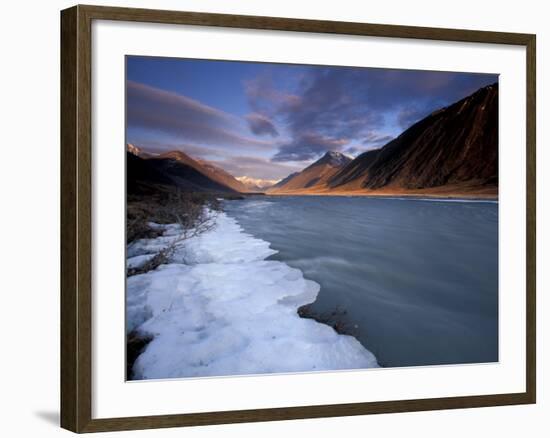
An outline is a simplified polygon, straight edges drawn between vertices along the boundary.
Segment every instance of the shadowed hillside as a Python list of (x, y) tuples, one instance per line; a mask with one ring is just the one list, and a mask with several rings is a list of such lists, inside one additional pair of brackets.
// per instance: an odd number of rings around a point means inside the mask
[(293, 177), (284, 185), (270, 192), (276, 194), (292, 193), (299, 194), (428, 194), (442, 195), (465, 194), (496, 195), (498, 191), (498, 84), (485, 87), (457, 102), (433, 113), (413, 125), (380, 149), (368, 151), (342, 166), (336, 166), (326, 171), (320, 164), (326, 156)]
[(323, 157), (300, 172), (291, 175), (269, 189), (266, 192), (280, 194), (311, 189), (317, 187), (326, 185), (330, 178), (342, 168), (352, 161), (352, 159), (338, 152), (329, 151)]

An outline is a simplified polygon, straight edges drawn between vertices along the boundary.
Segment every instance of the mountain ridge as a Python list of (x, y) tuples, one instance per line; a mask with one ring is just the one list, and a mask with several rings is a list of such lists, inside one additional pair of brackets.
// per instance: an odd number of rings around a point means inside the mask
[(235, 177), (236, 179), (245, 185), (247, 189), (253, 192), (262, 192), (273, 186), (281, 180), (269, 180), (258, 178), (254, 178), (246, 176)]
[(264, 192), (277, 195), (400, 195), (455, 196), (472, 196), (493, 197), (498, 196), (498, 82), (481, 88), (465, 98), (435, 111), (412, 125), (382, 147), (365, 152), (353, 159), (340, 152), (328, 151), (320, 158), (300, 171), (291, 174), (269, 187), (259, 185), (262, 180), (245, 177), (237, 178), (218, 166), (205, 160), (193, 158), (182, 151), (174, 150), (155, 155), (143, 151), (136, 145), (127, 143), (128, 185), (134, 187), (136, 180), (140, 184), (171, 184), (186, 190), (207, 191), (231, 193), (253, 193)]
[[(481, 88), (470, 95), (450, 105), (439, 109), (412, 125), (381, 148), (367, 151), (345, 164), (327, 178), (312, 185), (299, 187), (287, 185), (269, 192), (275, 194), (341, 194), (370, 195), (421, 194), (438, 196), (453, 195), (477, 195), (493, 197), (498, 195), (498, 82)], [(297, 181), (295, 175), (291, 180)]]
[(290, 193), (307, 189), (317, 186), (321, 186), (328, 182), (333, 175), (340, 169), (351, 162), (351, 158), (339, 152), (331, 151), (327, 151), (322, 157), (299, 172), (290, 175), (277, 184), (268, 189), (267, 193), (279, 194)]
[(247, 191), (245, 186), (228, 173), (214, 165), (196, 160), (179, 150), (170, 151), (157, 155), (148, 154), (143, 157), (143, 152), (135, 145), (127, 144), (127, 186), (129, 192), (137, 192), (150, 189), (154, 185), (172, 186), (184, 190), (189, 191), (223, 193), (241, 193)]

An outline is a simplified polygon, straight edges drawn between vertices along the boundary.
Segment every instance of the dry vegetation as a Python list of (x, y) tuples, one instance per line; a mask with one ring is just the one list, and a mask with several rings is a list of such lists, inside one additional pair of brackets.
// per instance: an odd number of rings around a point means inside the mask
[(127, 244), (137, 239), (158, 237), (163, 232), (150, 226), (151, 222), (159, 224), (179, 224), (181, 228), (181, 234), (175, 237), (171, 244), (159, 252), (150, 260), (138, 268), (128, 269), (127, 275), (131, 276), (147, 272), (167, 262), (175, 250), (178, 244), (185, 240), (198, 235), (212, 228), (215, 224), (205, 208), (207, 206), (212, 210), (220, 210), (220, 204), (216, 197), (206, 194), (186, 192), (174, 189), (163, 189), (147, 195), (132, 195), (127, 198)]
[[(127, 243), (140, 239), (158, 237), (163, 232), (150, 226), (151, 222), (159, 224), (179, 224), (181, 228), (181, 233), (173, 239), (169, 245), (160, 251), (149, 261), (137, 268), (127, 269), (127, 277), (148, 272), (169, 261), (178, 244), (185, 240), (198, 235), (212, 228), (214, 224), (212, 216), (207, 213), (205, 207), (215, 211), (221, 210), (221, 206), (217, 197), (207, 194), (184, 192), (180, 190), (171, 188), (156, 188), (145, 194), (129, 194), (127, 201)], [(151, 340), (152, 336), (134, 331), (127, 335), (127, 343), (126, 347), (127, 379), (133, 380), (133, 365), (135, 361)]]
[(220, 204), (217, 198), (205, 194), (185, 192), (174, 189), (163, 189), (153, 194), (141, 195), (129, 195), (127, 202), (127, 243), (143, 238), (152, 238), (158, 236), (158, 231), (151, 228), (148, 224), (152, 222), (160, 224), (167, 224), (178, 223), (185, 229), (191, 229), (204, 215), (204, 208), (207, 204), (212, 210), (220, 210)]

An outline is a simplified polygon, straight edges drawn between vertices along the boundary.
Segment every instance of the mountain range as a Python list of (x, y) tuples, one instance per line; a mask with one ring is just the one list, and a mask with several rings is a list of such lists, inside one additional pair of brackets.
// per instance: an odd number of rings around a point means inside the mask
[(127, 192), (136, 194), (152, 190), (157, 186), (167, 186), (176, 187), (188, 191), (222, 193), (244, 193), (249, 191), (246, 186), (224, 170), (206, 161), (193, 159), (182, 151), (172, 151), (157, 155), (145, 154), (135, 145), (127, 144)]
[(275, 180), (255, 178), (250, 177), (246, 176), (235, 177), (237, 180), (244, 184), (249, 191), (254, 192), (262, 192), (279, 182), (279, 180)]
[(284, 193), (303, 192), (318, 187), (323, 187), (327, 185), (333, 176), (354, 160), (340, 152), (328, 151), (318, 160), (301, 171), (291, 175), (278, 184), (267, 190), (268, 193)]
[(434, 112), (410, 127), (380, 149), (366, 151), (353, 160), (332, 161), (333, 153), (328, 153), (318, 161), (302, 171), (268, 190), (272, 194), (412, 194), (497, 196), (498, 192), (498, 84), (493, 84), (480, 89), (471, 95), (449, 106)]
[(152, 185), (174, 185), (186, 190), (226, 193), (244, 193), (263, 192), (276, 195), (321, 195), (325, 194), (378, 195), (491, 196), (498, 196), (498, 83), (481, 88), (471, 95), (453, 104), (434, 112), (411, 126), (398, 136), (379, 149), (367, 151), (353, 159), (339, 152), (328, 151), (318, 160), (301, 171), (289, 175), (278, 182), (244, 177), (235, 178), (223, 169), (204, 160), (195, 159), (180, 151), (172, 151), (157, 155), (148, 154), (131, 144), (127, 145), (127, 161), (128, 191), (141, 190)]

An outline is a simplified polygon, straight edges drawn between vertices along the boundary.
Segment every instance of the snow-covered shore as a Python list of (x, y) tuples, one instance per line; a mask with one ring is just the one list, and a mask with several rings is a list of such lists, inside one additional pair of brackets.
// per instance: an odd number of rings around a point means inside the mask
[[(318, 284), (304, 278), (300, 270), (291, 268), (284, 263), (264, 259), (277, 252), (269, 247), (269, 243), (245, 233), (236, 220), (223, 213), (212, 214), (216, 225), (207, 232), (179, 243), (169, 263), (147, 273), (129, 277), (127, 283), (127, 333), (134, 331), (154, 337), (134, 363), (134, 379), (147, 379), (255, 374), (350, 369), (377, 367), (376, 358), (353, 337), (338, 334), (329, 326), (310, 319), (299, 318), (297, 308), (315, 300), (320, 288)], [(181, 232), (177, 225), (158, 226), (165, 232), (160, 237), (136, 241), (128, 246), (128, 266), (135, 267), (145, 262), (176, 239)]]

